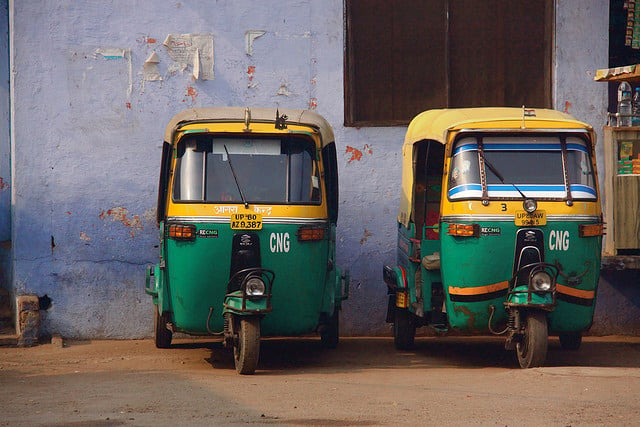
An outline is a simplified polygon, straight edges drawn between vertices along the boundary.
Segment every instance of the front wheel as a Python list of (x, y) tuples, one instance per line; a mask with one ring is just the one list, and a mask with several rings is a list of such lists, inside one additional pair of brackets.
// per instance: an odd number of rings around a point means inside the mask
[(580, 348), (582, 339), (582, 332), (575, 332), (573, 333), (564, 333), (559, 335), (559, 338), (562, 349), (569, 350), (577, 350)]
[(253, 374), (256, 369), (259, 357), (260, 345), (260, 318), (256, 317), (242, 317), (234, 322), (238, 325), (237, 332), (237, 336), (234, 340), (234, 359), (236, 371), (240, 374)]
[(527, 313), (524, 317), (524, 334), (521, 341), (517, 343), (516, 350), (519, 363), (521, 368), (529, 368), (542, 366), (546, 358), (548, 346), (548, 334), (546, 313), (537, 311)]
[(157, 348), (165, 349), (170, 347), (172, 339), (172, 332), (166, 326), (169, 321), (169, 313), (165, 312), (160, 316), (159, 311), (157, 304), (155, 307), (154, 328), (154, 332), (155, 344)]
[(394, 311), (394, 341), (395, 347), (399, 350), (404, 350), (411, 349), (414, 345), (416, 329), (415, 321), (411, 312), (406, 309), (398, 308), (396, 307)]

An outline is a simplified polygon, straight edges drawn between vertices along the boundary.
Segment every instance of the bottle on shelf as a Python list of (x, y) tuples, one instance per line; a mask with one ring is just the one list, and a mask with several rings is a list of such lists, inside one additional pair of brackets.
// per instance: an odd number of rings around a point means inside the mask
[(634, 93), (632, 101), (632, 126), (640, 126), (640, 87), (636, 87), (634, 91)]
[(628, 82), (624, 81), (618, 86), (618, 106), (617, 110), (618, 116), (617, 125), (626, 127), (632, 125), (632, 101), (631, 86)]

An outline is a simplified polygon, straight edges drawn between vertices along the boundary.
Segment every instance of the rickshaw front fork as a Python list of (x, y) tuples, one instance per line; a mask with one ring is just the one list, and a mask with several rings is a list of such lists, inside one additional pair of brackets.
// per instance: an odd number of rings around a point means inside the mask
[(506, 334), (505, 349), (508, 350), (514, 350), (517, 343), (521, 342), (525, 332), (522, 323), (522, 316), (527, 314), (515, 307), (507, 307), (507, 315), (508, 315), (505, 329), (501, 331), (495, 331), (492, 326), (492, 320), (495, 309), (494, 305), (490, 307), (491, 312), (489, 320), (489, 331), (495, 335), (499, 335)]
[(224, 317), (224, 326), (223, 333), (224, 339), (223, 343), (225, 348), (233, 348), (233, 344), (237, 344), (237, 333), (235, 337), (234, 336), (233, 326), (232, 323), (234, 320), (231, 313), (225, 313), (223, 319)]
[(505, 343), (505, 350), (513, 350), (516, 348), (516, 344), (521, 341), (523, 334), (521, 323), (521, 312), (517, 309), (512, 308), (508, 310), (508, 317), (506, 331), (507, 335)]

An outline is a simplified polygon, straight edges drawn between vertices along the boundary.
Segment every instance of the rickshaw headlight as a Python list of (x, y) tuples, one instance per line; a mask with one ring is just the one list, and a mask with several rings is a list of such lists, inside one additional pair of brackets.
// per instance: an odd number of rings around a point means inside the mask
[(525, 201), (524, 199), (523, 206), (524, 210), (529, 213), (533, 213), (537, 208), (537, 203), (535, 200), (531, 199), (526, 199)]
[(248, 279), (245, 286), (247, 296), (262, 296), (265, 294), (266, 288), (264, 281), (258, 277), (253, 277)]
[(551, 290), (552, 284), (552, 278), (547, 272), (543, 271), (539, 271), (534, 273), (531, 279), (531, 286), (533, 291), (540, 292), (546, 292)]

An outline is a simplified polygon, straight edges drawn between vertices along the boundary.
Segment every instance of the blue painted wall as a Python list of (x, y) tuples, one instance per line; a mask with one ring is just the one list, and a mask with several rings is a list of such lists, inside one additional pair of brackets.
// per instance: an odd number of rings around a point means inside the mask
[(9, 61), (9, 16), (8, 1), (0, 1), (0, 288), (9, 288), (11, 275), (10, 271), (11, 239), (11, 179), (10, 146), (10, 84)]
[[(197, 1), (59, 1), (51, 2), (14, 2), (13, 43), (14, 176), (13, 181), (13, 277), (10, 288), (18, 293), (47, 294), (54, 302), (44, 317), (44, 330), (72, 337), (145, 337), (152, 332), (152, 305), (143, 288), (145, 266), (157, 262), (158, 238), (154, 220), (157, 177), (164, 126), (177, 111), (194, 106), (254, 105), (317, 109), (334, 126), (340, 159), (341, 211), (338, 233), (338, 263), (351, 270), (354, 285), (342, 319), (343, 331), (349, 334), (382, 334), (390, 332), (384, 321), (387, 291), (381, 279), (381, 266), (395, 260), (396, 218), (400, 180), (400, 151), (405, 127), (348, 129), (343, 126), (343, 4), (341, 0)], [(606, 85), (594, 84), (590, 73), (607, 64), (608, 2), (601, 0), (557, 2), (557, 34), (554, 73), (554, 105), (601, 128), (606, 107)], [(213, 34), (215, 79), (194, 81), (189, 70), (177, 71), (162, 42), (169, 33)], [(143, 62), (156, 51), (162, 81), (144, 81)], [(246, 54), (245, 31), (262, 30), (266, 34), (254, 40), (252, 55)], [(0, 189), (0, 226), (6, 223), (7, 201)], [(109, 60), (101, 52), (111, 48), (123, 49), (123, 55)], [(2, 149), (0, 177), (6, 175), (6, 150)], [(0, 115), (0, 138), (8, 119)], [(0, 91), (0, 113), (4, 98)]]

